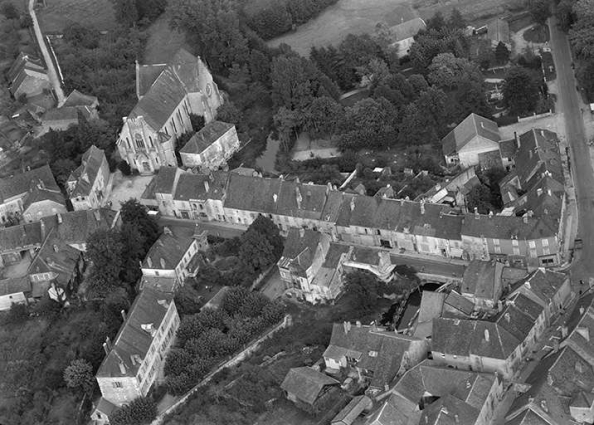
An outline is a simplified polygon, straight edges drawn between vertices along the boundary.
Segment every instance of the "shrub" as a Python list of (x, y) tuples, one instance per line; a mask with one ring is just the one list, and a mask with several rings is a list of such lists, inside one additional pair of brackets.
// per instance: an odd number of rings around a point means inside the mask
[(29, 318), (28, 306), (26, 304), (22, 304), (12, 303), (11, 307), (9, 311), (4, 318), (3, 323), (6, 324), (12, 324), (21, 323), (25, 321)]
[(141, 425), (150, 423), (157, 417), (157, 405), (151, 398), (141, 397), (134, 400), (129, 404), (118, 409), (114, 412), (110, 418), (110, 423), (113, 425)]
[(131, 167), (129, 165), (127, 161), (123, 160), (118, 163), (117, 168), (121, 171), (123, 175), (128, 176), (130, 176), (132, 173)]

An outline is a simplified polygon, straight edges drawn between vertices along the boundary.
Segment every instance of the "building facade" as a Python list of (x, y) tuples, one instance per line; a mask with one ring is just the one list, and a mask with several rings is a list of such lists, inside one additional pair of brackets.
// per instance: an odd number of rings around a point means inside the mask
[(212, 121), (196, 133), (192, 137), (180, 151), (181, 160), (184, 167), (216, 170), (220, 167), (224, 166), (231, 157), (239, 148), (240, 144), (235, 125), (218, 121)]
[(104, 151), (92, 145), (82, 157), (82, 163), (77, 169), (72, 172), (67, 181), (67, 192), (74, 210), (96, 209), (101, 207), (108, 194), (109, 189), (108, 184), (110, 180), (109, 166)]

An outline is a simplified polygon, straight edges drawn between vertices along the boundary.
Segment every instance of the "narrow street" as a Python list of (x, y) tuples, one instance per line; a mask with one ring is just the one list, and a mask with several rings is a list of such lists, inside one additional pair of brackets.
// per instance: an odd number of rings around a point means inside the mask
[(35, 0), (29, 0), (28, 9), (33, 22), (34, 30), (38, 45), (42, 53), (47, 69), (49, 78), (57, 98), (59, 107), (64, 102), (65, 98), (57, 72), (46, 44), (45, 43), (43, 36), (36, 14), (34, 7), (35, 7)]
[(589, 148), (587, 142), (584, 129), (582, 103), (576, 88), (577, 84), (571, 64), (573, 60), (567, 35), (558, 29), (557, 20), (553, 17), (549, 21), (551, 47), (557, 73), (557, 80), (559, 87), (559, 97), (557, 103), (558, 113), (563, 113), (565, 121), (567, 141), (570, 148), (569, 156), (572, 174), (575, 186), (578, 209), (578, 237), (583, 239), (583, 248), (574, 261), (571, 267), (572, 278), (574, 281), (594, 276), (594, 262), (590, 261), (594, 253), (594, 176)]

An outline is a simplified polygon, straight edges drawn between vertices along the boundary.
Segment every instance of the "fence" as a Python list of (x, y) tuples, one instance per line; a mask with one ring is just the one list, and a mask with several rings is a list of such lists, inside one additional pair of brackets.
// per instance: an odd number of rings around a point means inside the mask
[(151, 425), (161, 425), (166, 416), (174, 412), (178, 408), (187, 402), (191, 395), (203, 386), (209, 383), (213, 376), (225, 368), (235, 366), (257, 350), (262, 342), (273, 336), (278, 331), (292, 325), (292, 315), (286, 315), (282, 322), (260, 337), (243, 350), (211, 372), (201, 381), (189, 391), (179, 400), (173, 405), (157, 416)]
[(518, 117), (518, 122), (523, 122), (527, 121), (534, 120), (548, 116), (552, 115), (552, 111), (550, 110), (547, 112), (536, 115), (538, 114), (535, 113), (532, 115), (525, 117)]

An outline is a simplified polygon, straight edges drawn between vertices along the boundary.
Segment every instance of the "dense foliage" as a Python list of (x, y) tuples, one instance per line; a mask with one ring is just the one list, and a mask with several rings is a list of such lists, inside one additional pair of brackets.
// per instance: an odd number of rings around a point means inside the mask
[(265, 296), (258, 292), (253, 292), (241, 287), (229, 288), (223, 299), (219, 309), (204, 309), (198, 313), (184, 316), (177, 332), (177, 338), (176, 345), (167, 356), (165, 367), (166, 383), (169, 391), (174, 394), (182, 394), (196, 384), (217, 364), (227, 356), (233, 354), (246, 344), (255, 336), (268, 327), (279, 322), (283, 316), (283, 309), (281, 305), (270, 301)]
[(556, 9), (556, 13), (561, 25), (564, 29), (569, 31), (569, 38), (577, 58), (576, 76), (579, 84), (584, 90), (589, 102), (594, 101), (594, 75), (591, 70), (594, 70), (594, 0), (562, 0), (558, 5)]
[(148, 425), (157, 417), (157, 404), (152, 399), (145, 397), (139, 397), (128, 404), (114, 411), (110, 418), (110, 424), (115, 425)]

